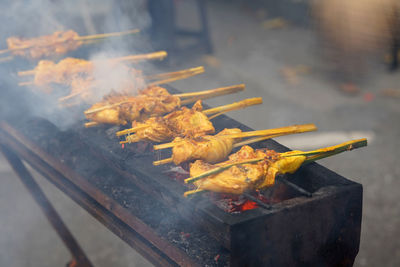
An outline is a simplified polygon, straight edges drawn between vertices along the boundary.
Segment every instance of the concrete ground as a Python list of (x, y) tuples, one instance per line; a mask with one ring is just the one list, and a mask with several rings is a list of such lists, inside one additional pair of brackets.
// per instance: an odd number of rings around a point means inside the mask
[[(294, 149), (303, 149), (336, 143), (352, 138), (369, 137), (369, 147), (320, 161), (323, 165), (352, 180), (364, 185), (364, 194), (362, 230), (360, 251), (355, 266), (400, 266), (400, 205), (400, 179), (400, 165), (398, 159), (400, 155), (400, 143), (397, 139), (400, 135), (400, 98), (383, 96), (382, 90), (387, 88), (400, 89), (400, 72), (389, 74), (383, 65), (376, 65), (360, 87), (362, 92), (352, 97), (337, 90), (337, 83), (328, 78), (326, 64), (320, 58), (315, 34), (312, 29), (294, 25), (272, 24), (268, 9), (255, 11), (235, 2), (229, 5), (227, 1), (209, 1), (208, 9), (214, 52), (213, 56), (203, 56), (194, 52), (189, 56), (175, 58), (173, 68), (202, 65), (206, 67), (206, 74), (171, 84), (182, 91), (194, 91), (245, 82), (247, 86), (246, 92), (206, 102), (212, 105), (218, 105), (236, 101), (241, 98), (263, 96), (264, 105), (228, 114), (234, 118), (256, 129), (261, 129), (303, 123), (316, 123), (320, 132), (277, 139)], [(38, 208), (4, 160), (0, 157), (0, 174), (3, 182), (0, 188), (0, 266), (61, 266), (69, 260), (68, 254)], [(147, 266), (147, 262), (70, 200), (42, 178), (37, 177), (41, 185), (96, 266)], [(193, 20), (194, 5), (181, 0), (178, 15), (178, 23), (190, 26)]]

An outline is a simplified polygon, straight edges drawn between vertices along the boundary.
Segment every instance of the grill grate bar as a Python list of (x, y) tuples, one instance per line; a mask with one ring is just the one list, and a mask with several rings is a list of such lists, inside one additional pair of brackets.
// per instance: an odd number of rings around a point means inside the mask
[(294, 189), (303, 195), (307, 197), (312, 197), (312, 193), (306, 190), (295, 184), (284, 178), (278, 177), (277, 176), (277, 180), (278, 180), (288, 186)]
[(268, 210), (272, 209), (272, 206), (267, 204), (263, 202), (257, 198), (248, 193), (244, 193), (243, 195), (248, 199), (257, 203), (257, 205), (258, 205), (263, 208)]

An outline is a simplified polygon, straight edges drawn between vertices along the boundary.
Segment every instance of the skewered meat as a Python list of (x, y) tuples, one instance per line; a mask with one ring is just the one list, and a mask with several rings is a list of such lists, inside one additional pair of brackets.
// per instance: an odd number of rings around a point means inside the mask
[(172, 151), (172, 156), (173, 162), (177, 165), (182, 163), (188, 161), (196, 159), (200, 159), (210, 163), (214, 163), (218, 162), (227, 157), (232, 150), (234, 143), (240, 140), (240, 138), (232, 138), (228, 136), (223, 136), (225, 135), (241, 133), (242, 131), (237, 128), (232, 129), (225, 129), (214, 136), (208, 135), (203, 136), (192, 139), (190, 138), (186, 138), (176, 137), (173, 142), (174, 144)]
[(92, 62), (81, 59), (73, 58), (68, 57), (62, 60), (56, 64), (52, 61), (46, 60), (40, 60), (35, 70), (35, 75), (34, 82), (36, 86), (42, 86), (47, 85), (52, 83), (61, 84), (70, 84), (71, 80), (76, 76), (84, 76), (93, 73), (93, 69), (94, 67)]
[[(234, 147), (238, 147), (265, 140), (271, 138), (286, 135), (311, 131), (314, 131), (318, 128), (313, 124), (304, 124), (302, 125), (295, 125), (272, 129), (244, 132), (239, 129), (225, 129), (216, 135), (212, 136), (207, 135), (196, 138), (185, 138), (177, 137), (172, 142), (154, 146), (155, 150), (168, 148), (172, 147), (172, 157), (167, 159), (159, 160), (153, 162), (154, 165), (159, 165), (173, 162), (177, 165), (183, 162), (199, 159), (203, 160), (209, 163), (216, 163), (222, 161), (227, 157)], [(241, 142), (239, 142), (241, 138), (246, 138), (248, 137), (254, 137)]]
[[(93, 66), (92, 62), (81, 59), (73, 58), (65, 58), (56, 64), (52, 61), (46, 60), (41, 60), (36, 67), (35, 70), (34, 84), (41, 89), (50, 94), (53, 90), (52, 84), (56, 84), (71, 85), (74, 79), (78, 79), (81, 77), (86, 77), (93, 72)], [(81, 83), (84, 81), (76, 81)], [(80, 86), (75, 88), (81, 88)]]
[(7, 39), (7, 44), (9, 49), (12, 50), (12, 54), (15, 55), (33, 59), (38, 59), (44, 57), (48, 57), (63, 54), (76, 49), (81, 45), (82, 45), (82, 41), (78, 41), (79, 35), (75, 31), (70, 30), (66, 31), (57, 31), (50, 35), (27, 39), (15, 37), (11, 37)]
[[(248, 146), (243, 146), (238, 152), (231, 155), (228, 161), (215, 165), (210, 164), (200, 160), (195, 161), (190, 168), (190, 175), (195, 176), (220, 166), (245, 160), (260, 158), (264, 158), (264, 160), (256, 163), (237, 165), (233, 166), (221, 172), (203, 178), (194, 182), (198, 189), (224, 193), (237, 194), (241, 194), (249, 190), (260, 189), (271, 186), (275, 183), (275, 178), (277, 174), (294, 173), (306, 159), (306, 156), (281, 157), (280, 154), (272, 150), (255, 150)], [(296, 154), (296, 151), (291, 152)]]
[(102, 84), (107, 84), (112, 83), (112, 79), (114, 76), (119, 78), (118, 80), (118, 84), (111, 84), (111, 86), (118, 86), (120, 92), (126, 92), (131, 94), (137, 90), (143, 87), (145, 83), (143, 77), (142, 71), (130, 67), (120, 62), (113, 61), (107, 62), (108, 69), (113, 71), (108, 71), (104, 77), (100, 77), (100, 75), (95, 75), (96, 68), (94, 62), (75, 58), (66, 58), (55, 64), (54, 62), (46, 60), (41, 60), (38, 64), (34, 71), (35, 73), (34, 84), (46, 92), (51, 92), (54, 84), (69, 86), (71, 87), (71, 94), (82, 92), (81, 97), (85, 95), (88, 98), (93, 95), (95, 89), (101, 87)]
[(163, 115), (163, 114), (171, 112), (180, 106), (180, 98), (172, 95), (164, 88), (157, 86), (153, 86), (139, 92), (139, 95), (135, 96), (128, 96), (124, 93), (112, 93), (104, 97), (103, 101), (93, 105), (88, 111), (107, 106), (110, 107), (100, 111), (88, 114), (86, 114), (87, 119), (95, 122), (108, 124), (125, 125), (129, 122), (136, 121), (134, 120), (141, 121), (151, 116)]
[(127, 136), (126, 141), (131, 142), (136, 142), (140, 140), (144, 140), (158, 142), (170, 141), (177, 136), (196, 137), (216, 132), (212, 124), (204, 113), (202, 113), (202, 109), (201, 99), (195, 103), (191, 109), (184, 107), (163, 117), (154, 117), (149, 119), (142, 123), (136, 121), (132, 123), (132, 127), (144, 128), (137, 130), (136, 134)]

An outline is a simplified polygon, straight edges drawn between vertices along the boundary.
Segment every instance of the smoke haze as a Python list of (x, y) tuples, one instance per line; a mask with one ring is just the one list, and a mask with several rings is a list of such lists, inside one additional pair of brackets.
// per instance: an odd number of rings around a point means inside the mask
[[(150, 25), (150, 18), (146, 11), (146, 1), (108, 1), (104, 0), (66, 1), (36, 0), (38, 1), (4, 1), (0, 14), (0, 23), (8, 26), (0, 28), (0, 49), (6, 49), (6, 38), (13, 36), (29, 38), (52, 34), (55, 31), (74, 30), (81, 36), (86, 35), (139, 29), (144, 30)], [(9, 105), (10, 101), (3, 101), (0, 110), (5, 117), (14, 116), (20, 112), (29, 112), (33, 115), (42, 116), (48, 119), (60, 127), (64, 128), (79, 120), (83, 119), (82, 106), (71, 109), (60, 108), (58, 104), (58, 97), (69, 93), (63, 88), (52, 88), (55, 93), (48, 95), (32, 87), (23, 87), (17, 86), (18, 82), (27, 81), (28, 77), (17, 77), (16, 72), (33, 69), (39, 61), (31, 61), (15, 57), (13, 61), (2, 63), (0, 65), (3, 100), (14, 99), (17, 105)], [(89, 103), (97, 101), (112, 90), (117, 91), (123, 90), (132, 73), (127, 71), (128, 68), (112, 66), (101, 59), (140, 53), (144, 51), (151, 52), (151, 48), (144, 37), (138, 34), (134, 36), (124, 37), (117, 37), (98, 44), (82, 46), (76, 50), (56, 58), (48, 58), (56, 63), (68, 56), (90, 60), (95, 60), (94, 77), (96, 81), (96, 91)], [(140, 68), (151, 69), (150, 64), (142, 64)]]

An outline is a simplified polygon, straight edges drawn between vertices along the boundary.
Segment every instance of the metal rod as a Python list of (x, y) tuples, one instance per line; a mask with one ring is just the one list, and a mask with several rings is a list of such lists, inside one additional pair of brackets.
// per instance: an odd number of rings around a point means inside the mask
[(250, 200), (255, 202), (261, 207), (268, 210), (272, 209), (271, 205), (269, 205), (263, 202), (257, 198), (253, 196), (249, 193), (243, 193), (244, 196)]
[(64, 223), (61, 218), (32, 176), (20, 159), (16, 154), (3, 144), (0, 144), (0, 149), (9, 163), (24, 185), (40, 207), (50, 223), (72, 255), (73, 259), (69, 265), (79, 267), (93, 267), (93, 266), (69, 230)]
[(306, 190), (295, 184), (284, 178), (278, 177), (276, 179), (288, 186), (291, 187), (303, 195), (307, 197), (312, 197), (312, 193)]

